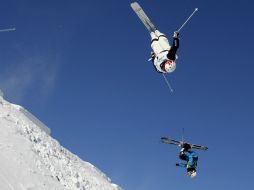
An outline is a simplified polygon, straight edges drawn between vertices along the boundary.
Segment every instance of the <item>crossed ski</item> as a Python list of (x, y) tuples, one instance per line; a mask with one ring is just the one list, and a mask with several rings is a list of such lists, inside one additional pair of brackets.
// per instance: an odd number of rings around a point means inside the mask
[(174, 140), (167, 137), (161, 137), (161, 142), (165, 144), (172, 144), (180, 147), (184, 146), (182, 145), (186, 143), (188, 144), (192, 147), (191, 148), (203, 150), (208, 150), (208, 147), (207, 146), (203, 146), (189, 143), (181, 141)]

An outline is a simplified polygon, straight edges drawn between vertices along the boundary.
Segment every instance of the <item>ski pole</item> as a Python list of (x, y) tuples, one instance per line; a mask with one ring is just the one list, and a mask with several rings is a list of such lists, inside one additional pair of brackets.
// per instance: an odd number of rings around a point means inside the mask
[(181, 32), (180, 31), (184, 26), (191, 18), (198, 10), (198, 8), (195, 8), (195, 9), (185, 22), (183, 24), (177, 31), (177, 32)]
[(182, 143), (184, 143), (184, 128), (182, 128)]
[(171, 86), (169, 81), (164, 74), (162, 74), (164, 78), (169, 90), (170, 90), (170, 91), (172, 94), (174, 90), (173, 89)]
[(16, 30), (15, 26), (14, 28), (2, 29), (0, 29), (0, 32), (6, 32), (15, 31)]

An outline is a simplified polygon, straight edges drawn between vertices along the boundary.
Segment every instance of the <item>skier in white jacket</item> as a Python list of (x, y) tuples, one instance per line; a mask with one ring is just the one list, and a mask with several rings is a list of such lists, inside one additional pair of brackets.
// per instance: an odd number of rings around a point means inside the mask
[(170, 46), (167, 38), (164, 34), (157, 30), (154, 31), (156, 32), (152, 32), (150, 33), (151, 39), (151, 47), (153, 51), (151, 55), (151, 59), (158, 73), (172, 73), (176, 68), (176, 62), (175, 64), (177, 50), (179, 47), (179, 34), (178, 32), (174, 32), (173, 37), (173, 42), (172, 46)]

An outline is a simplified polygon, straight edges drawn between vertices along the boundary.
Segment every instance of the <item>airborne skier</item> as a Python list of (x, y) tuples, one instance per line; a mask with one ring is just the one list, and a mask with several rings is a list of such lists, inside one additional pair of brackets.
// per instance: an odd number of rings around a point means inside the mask
[(151, 59), (149, 60), (152, 60), (155, 67), (158, 72), (163, 74), (166, 73), (171, 73), (176, 69), (176, 65), (175, 61), (177, 56), (176, 55), (177, 50), (179, 47), (179, 33), (180, 31), (183, 27), (190, 19), (198, 9), (197, 7), (194, 11), (179, 29), (175, 32), (174, 31), (172, 47), (169, 43), (169, 42), (165, 35), (164, 34), (159, 32), (151, 21), (141, 7), (137, 2), (134, 2), (130, 4), (132, 8), (143, 23), (148, 30), (150, 34), (151, 38), (151, 47), (153, 51), (151, 55)]
[(180, 159), (186, 161), (186, 163), (176, 163), (176, 166), (178, 166), (186, 168), (187, 170), (188, 175), (193, 178), (194, 177), (196, 176), (196, 170), (197, 166), (198, 158), (197, 154), (193, 151), (189, 150), (191, 149), (191, 146), (189, 144), (185, 143), (182, 147), (184, 147), (180, 150), (179, 157)]
[(182, 140), (182, 141), (173, 140), (173, 139), (166, 137), (161, 137), (161, 142), (167, 144), (172, 144), (181, 147), (181, 149), (179, 153), (179, 158), (182, 160), (186, 161), (186, 163), (176, 163), (176, 166), (178, 166), (186, 168), (187, 172), (188, 175), (192, 178), (196, 176), (197, 172), (196, 173), (197, 167), (198, 157), (197, 153), (190, 149), (208, 150), (208, 147), (194, 144), (186, 143)]
[(176, 68), (176, 64), (175, 62), (177, 49), (179, 48), (179, 34), (176, 30), (173, 35), (173, 43), (170, 47), (167, 37), (162, 33), (158, 30), (154, 30), (156, 31), (150, 33), (151, 39), (151, 47), (153, 51), (151, 55), (151, 59), (158, 73), (172, 73)]

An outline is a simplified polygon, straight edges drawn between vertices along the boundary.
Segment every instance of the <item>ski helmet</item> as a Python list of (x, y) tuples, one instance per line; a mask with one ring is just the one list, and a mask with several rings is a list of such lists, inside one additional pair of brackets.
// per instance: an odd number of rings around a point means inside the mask
[(176, 63), (172, 60), (168, 60), (164, 65), (165, 71), (169, 73), (173, 72), (176, 68)]
[(188, 171), (188, 175), (192, 178), (196, 177), (197, 173), (196, 174), (196, 170), (191, 170), (193, 171)]

